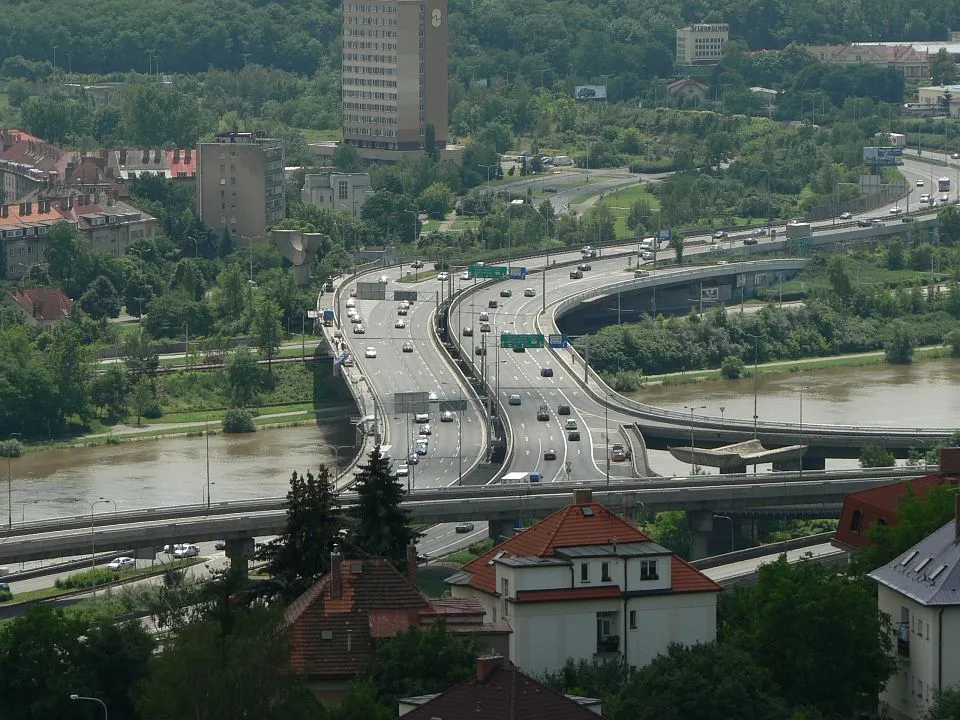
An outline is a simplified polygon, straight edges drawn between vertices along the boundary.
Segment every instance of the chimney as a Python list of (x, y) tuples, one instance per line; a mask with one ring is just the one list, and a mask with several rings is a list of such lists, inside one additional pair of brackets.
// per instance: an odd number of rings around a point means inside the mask
[(334, 545), (330, 560), (330, 572), (331, 576), (330, 589), (332, 599), (342, 597), (341, 556), (339, 552), (339, 545)]
[(10, 205), (4, 204), (0, 207), (0, 217), (4, 218), (9, 217), (9, 206)]
[(588, 505), (592, 503), (592, 491), (589, 489), (579, 489), (574, 491), (574, 504), (579, 505)]
[(174, 148), (173, 155), (173, 163), (177, 165), (180, 161), (180, 149), (178, 148)]
[(100, 150), (99, 156), (101, 160), (107, 160), (108, 150), (104, 148)]
[(119, 162), (120, 166), (125, 166), (127, 158), (127, 150), (122, 148), (119, 152)]
[(487, 656), (479, 657), (477, 661), (476, 674), (476, 678), (478, 682), (482, 683), (486, 681), (492, 672), (502, 667), (503, 663), (503, 657), (498, 655)]
[(417, 548), (415, 543), (411, 541), (406, 548), (407, 573), (409, 582), (416, 588), (418, 585), (417, 571), (418, 559)]
[(149, 149), (147, 148), (142, 151), (142, 164), (146, 164), (149, 163), (150, 155)]

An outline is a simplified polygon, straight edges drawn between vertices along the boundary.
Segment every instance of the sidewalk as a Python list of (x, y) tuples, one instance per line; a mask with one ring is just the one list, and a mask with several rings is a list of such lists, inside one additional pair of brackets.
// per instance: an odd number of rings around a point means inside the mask
[[(98, 433), (81, 436), (78, 440), (94, 440), (113, 435), (133, 435), (169, 430), (203, 429), (209, 424), (204, 421), (193, 421), (191, 422), (159, 423), (123, 424), (112, 426), (105, 432)], [(314, 413), (310, 410), (299, 410), (279, 413), (275, 413), (256, 416), (255, 420), (281, 418)], [(220, 432), (222, 428), (221, 418), (217, 417), (209, 422), (211, 432)]]

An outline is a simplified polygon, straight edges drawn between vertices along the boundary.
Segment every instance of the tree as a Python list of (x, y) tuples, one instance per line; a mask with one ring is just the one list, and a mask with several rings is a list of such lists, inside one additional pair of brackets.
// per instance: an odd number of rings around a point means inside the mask
[(111, 364), (101, 373), (94, 376), (90, 383), (89, 389), (91, 402), (98, 412), (105, 410), (109, 418), (121, 418), (126, 415), (129, 390), (129, 385), (127, 377), (122, 368), (117, 364)]
[(895, 236), (888, 245), (887, 252), (887, 267), (891, 270), (900, 270), (904, 269), (905, 259), (903, 241), (899, 236)]
[(147, 332), (140, 330), (139, 332), (128, 335), (122, 347), (123, 356), (126, 369), (131, 385), (135, 385), (142, 379), (147, 379), (153, 388), (159, 365), (159, 355), (155, 344)]
[(952, 56), (945, 48), (941, 48), (934, 57), (930, 66), (930, 70), (933, 86), (940, 86), (952, 84), (955, 80), (956, 76), (956, 64)]
[(120, 298), (115, 288), (108, 278), (101, 275), (96, 278), (89, 288), (79, 299), (79, 305), (88, 315), (97, 320), (109, 317), (114, 318), (118, 317), (121, 307)]
[(0, 706), (5, 720), (32, 720), (39, 717), (77, 717), (77, 708), (71, 706), (70, 694), (79, 692), (103, 699), (112, 717), (131, 718), (136, 715), (129, 696), (129, 689), (147, 675), (148, 662), (154, 650), (154, 640), (139, 622), (116, 622), (96, 620), (77, 613), (67, 614), (61, 610), (38, 604), (27, 609), (23, 615), (9, 620), (0, 627)]
[(144, 377), (132, 383), (129, 399), (131, 407), (132, 414), (136, 416), (136, 424), (139, 425), (143, 416), (155, 402), (154, 390), (150, 381)]
[(722, 718), (747, 717), (757, 720), (779, 720), (788, 716), (787, 709), (767, 671), (747, 653), (733, 645), (720, 642), (690, 647), (671, 645), (666, 655), (660, 655), (649, 664), (633, 674), (614, 698), (604, 704), (604, 714), (612, 720), (661, 720), (665, 718), (682, 718), (686, 720), (718, 720)]
[(944, 344), (950, 347), (951, 357), (960, 357), (960, 328), (956, 328), (944, 334)]
[(926, 720), (953, 720), (960, 716), (960, 685), (954, 685), (947, 688), (941, 689), (937, 694), (934, 702), (930, 708)]
[(263, 377), (258, 362), (247, 346), (241, 345), (235, 349), (226, 365), (227, 380), (231, 396), (231, 403), (233, 407), (245, 407), (253, 402), (263, 386)]
[(432, 123), (428, 123), (424, 130), (424, 147), (427, 158), (433, 163), (438, 163), (440, 159), (440, 151), (436, 139), (436, 131), (435, 127)]
[(865, 445), (861, 450), (859, 462), (861, 468), (893, 467), (895, 464), (895, 456), (893, 452), (877, 445)]
[(362, 172), (364, 168), (362, 160), (358, 150), (352, 144), (341, 142), (337, 149), (331, 157), (330, 163), (340, 171), (346, 173)]
[(454, 204), (454, 195), (452, 190), (443, 182), (436, 182), (425, 188), (418, 198), (418, 204), (421, 209), (428, 213), (431, 217), (440, 218), (445, 218), (453, 208)]
[(651, 214), (651, 204), (645, 199), (641, 198), (634, 202), (630, 209), (626, 222), (628, 228), (639, 234), (646, 226), (649, 221)]
[(127, 314), (139, 318), (155, 295), (154, 289), (146, 274), (137, 269), (130, 273), (123, 291), (123, 299)]
[(378, 445), (369, 453), (367, 465), (359, 465), (355, 487), (358, 502), (349, 511), (357, 523), (351, 538), (353, 549), (366, 556), (386, 558), (400, 569), (406, 565), (406, 547), (419, 536), (409, 525), (409, 512), (400, 506), (406, 492), (391, 470), (389, 458), (382, 456)]
[(287, 584), (290, 589), (288, 596), (296, 596), (323, 573), (329, 569), (329, 559), (334, 546), (339, 542), (342, 520), (338, 502), (333, 490), (328, 469), (321, 464), (316, 475), (310, 472), (304, 474), (292, 473), (287, 499), (286, 521), (284, 528), (277, 538), (266, 545), (261, 554), (262, 558), (267, 560), (270, 574)]
[(896, 671), (897, 663), (893, 654), (890, 617), (877, 610), (876, 589), (869, 580), (838, 574), (836, 570), (807, 560), (792, 565), (782, 556), (777, 562), (761, 566), (756, 585), (749, 588), (738, 587), (733, 594), (721, 598), (720, 626), (722, 643), (729, 642), (747, 652), (757, 665), (766, 669), (788, 703), (795, 707), (809, 707), (828, 717), (848, 717), (860, 712), (869, 713), (886, 681)]
[(86, 418), (88, 413), (87, 398), (87, 386), (92, 373), (92, 354), (90, 346), (85, 343), (79, 323), (72, 319), (61, 321), (54, 326), (51, 343), (47, 353), (53, 374), (55, 386), (60, 397), (61, 407), (61, 420), (69, 415), (76, 414), (82, 419)]
[(916, 338), (910, 326), (902, 320), (895, 320), (890, 325), (884, 343), (884, 349), (886, 361), (891, 364), (911, 364), (916, 343)]
[(218, 276), (216, 289), (214, 293), (214, 300), (218, 316), (227, 323), (237, 323), (244, 316), (250, 295), (250, 291), (245, 273), (238, 263), (231, 263)]
[(853, 293), (853, 283), (848, 260), (845, 256), (839, 255), (835, 255), (830, 258), (827, 268), (827, 271), (831, 286), (834, 292), (840, 300), (845, 302), (849, 300)]
[(86, 249), (80, 244), (78, 232), (75, 227), (65, 222), (59, 222), (49, 228), (44, 237), (45, 249), (44, 255), (50, 276), (62, 288), (73, 297), (80, 293), (70, 292), (76, 290), (81, 271), (86, 265)]
[(282, 312), (279, 306), (271, 298), (259, 293), (254, 304), (254, 310), (251, 325), (251, 331), (261, 357), (266, 358), (268, 363), (268, 371), (272, 370), (272, 359), (277, 355), (283, 335), (283, 328), (281, 322)]
[(683, 263), (684, 249), (684, 241), (682, 235), (678, 234), (674, 234), (669, 241), (668, 246), (676, 253), (676, 262), (678, 265)]
[[(184, 718), (201, 718), (205, 720), (266, 719), (311, 720), (317, 717), (318, 709), (301, 676), (289, 669), (291, 635), (275, 612), (262, 609), (253, 609), (235, 613), (230, 631), (225, 633), (221, 624), (213, 620), (201, 620), (182, 627), (166, 645), (164, 651), (151, 659), (148, 677), (138, 685), (136, 705), (142, 720), (180, 720)], [(173, 687), (183, 691), (172, 692)]]

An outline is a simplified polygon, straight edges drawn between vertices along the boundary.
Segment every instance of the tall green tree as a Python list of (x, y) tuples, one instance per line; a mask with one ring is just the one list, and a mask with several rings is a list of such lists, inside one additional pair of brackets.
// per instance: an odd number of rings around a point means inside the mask
[(251, 331), (261, 357), (265, 358), (268, 363), (268, 371), (272, 369), (272, 359), (277, 355), (283, 335), (283, 328), (281, 323), (282, 315), (281, 309), (273, 299), (261, 293), (255, 298), (254, 309), (251, 325)]
[(254, 402), (263, 386), (263, 376), (256, 358), (246, 345), (241, 345), (234, 350), (226, 365), (227, 379), (231, 397), (231, 406), (236, 407), (246, 407)]
[(128, 378), (123, 369), (117, 364), (112, 364), (102, 372), (94, 376), (90, 383), (89, 389), (91, 402), (98, 412), (105, 412), (109, 418), (121, 418), (125, 416), (129, 394), (129, 383)]
[(141, 330), (136, 333), (130, 333), (124, 342), (122, 349), (125, 367), (131, 384), (135, 384), (145, 377), (153, 387), (159, 367), (159, 355), (156, 346), (148, 332)]
[(96, 278), (79, 300), (80, 307), (91, 317), (97, 320), (118, 317), (121, 307), (120, 298), (114, 286), (109, 279), (101, 275)]
[(849, 717), (860, 712), (869, 713), (886, 681), (896, 671), (897, 663), (892, 651), (891, 619), (877, 609), (875, 586), (866, 579), (849, 577), (807, 559), (791, 566), (782, 556), (777, 562), (760, 566), (756, 586), (736, 589), (733, 595), (723, 595), (719, 622), (721, 642), (732, 644), (747, 652), (757, 665), (766, 669), (788, 703), (795, 707), (809, 707), (827, 717)]
[(354, 550), (366, 556), (386, 558), (399, 568), (406, 567), (406, 547), (419, 536), (410, 526), (409, 513), (400, 505), (406, 492), (392, 470), (389, 458), (382, 456), (378, 445), (369, 454), (367, 464), (359, 466), (355, 487), (358, 502), (349, 510), (356, 522), (351, 539)]
[(55, 324), (52, 334), (52, 341), (47, 349), (47, 356), (56, 388), (60, 399), (60, 420), (75, 414), (84, 420), (88, 416), (87, 387), (93, 371), (93, 357), (91, 347), (85, 343), (80, 324), (72, 319), (67, 319)]
[(908, 364), (912, 362), (914, 352), (916, 344), (916, 338), (910, 326), (904, 320), (894, 320), (889, 326), (884, 343), (884, 349), (886, 361), (891, 364)]
[(285, 583), (289, 590), (286, 595), (294, 598), (329, 568), (330, 555), (334, 547), (339, 541), (339, 532), (343, 525), (339, 504), (332, 487), (328, 469), (322, 464), (316, 474), (292, 472), (287, 498), (286, 522), (284, 528), (276, 539), (267, 544), (260, 554), (267, 561), (270, 573)]
[(232, 263), (222, 270), (217, 279), (217, 284), (214, 293), (214, 301), (219, 318), (227, 323), (237, 323), (243, 318), (250, 300), (250, 289), (247, 282), (248, 278), (238, 263)]

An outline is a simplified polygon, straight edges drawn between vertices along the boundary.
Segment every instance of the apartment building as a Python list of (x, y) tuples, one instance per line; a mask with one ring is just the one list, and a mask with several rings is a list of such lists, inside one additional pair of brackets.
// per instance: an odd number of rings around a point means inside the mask
[(422, 153), (427, 125), (433, 125), (437, 147), (444, 148), (448, 139), (447, 108), (448, 103), (447, 0), (369, 0), (359, 3), (349, 1), (342, 4), (342, 109), (344, 142), (357, 147), (362, 157), (372, 159), (399, 159), (400, 153)]
[(267, 229), (282, 221), (285, 215), (284, 178), (284, 155), (282, 141), (265, 137), (262, 132), (230, 132), (216, 135), (214, 142), (200, 143), (197, 150), (196, 173), (198, 204), (201, 221), (207, 228), (222, 235), (226, 232), (238, 246), (264, 243)]
[(359, 218), (361, 209), (364, 203), (374, 192), (370, 184), (369, 174), (363, 173), (324, 172), (324, 173), (306, 174), (301, 192), (301, 200), (305, 203), (312, 204), (335, 211), (346, 212), (354, 218)]
[(821, 62), (827, 64), (865, 64), (894, 69), (902, 73), (907, 78), (914, 79), (929, 78), (931, 58), (929, 53), (906, 44), (888, 45), (854, 43), (847, 45), (804, 46), (805, 51)]
[(718, 64), (723, 57), (725, 46), (729, 38), (729, 25), (725, 23), (700, 23), (677, 29), (676, 61), (677, 65), (681, 66)]

